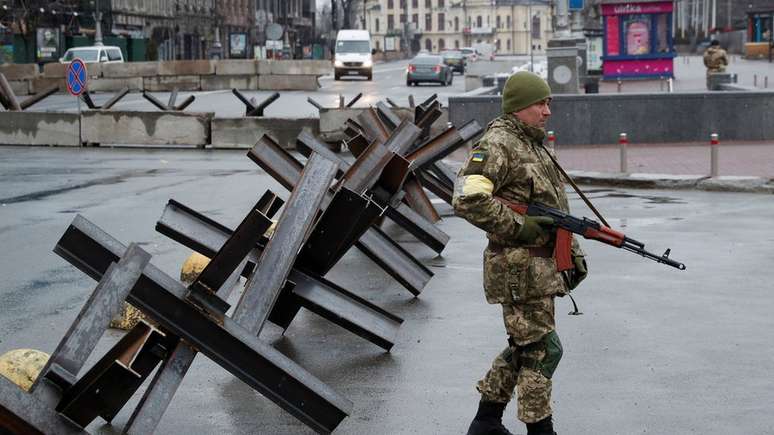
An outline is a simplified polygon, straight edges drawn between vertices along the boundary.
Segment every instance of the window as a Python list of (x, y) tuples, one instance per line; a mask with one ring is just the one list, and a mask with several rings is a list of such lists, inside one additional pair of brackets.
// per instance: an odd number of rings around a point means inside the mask
[(541, 39), (541, 21), (539, 16), (534, 16), (532, 19), (531, 35), (533, 39)]
[(401, 9), (405, 9), (407, 6), (407, 0), (400, 0), (400, 7)]
[(425, 8), (427, 9), (431, 9), (432, 7), (431, 0), (425, 0)]
[(438, 8), (442, 8), (446, 5), (445, 4), (444, 0), (438, 0), (437, 3)]
[(476, 22), (478, 28), (483, 27), (482, 17), (479, 15), (478, 17), (477, 15)]
[(624, 18), (623, 22), (625, 51), (626, 55), (640, 55), (650, 53), (651, 27), (651, 17), (648, 15), (629, 15)]
[(506, 23), (507, 29), (511, 29), (511, 16), (509, 15), (507, 16), (506, 17)]
[(428, 37), (425, 41), (425, 49), (428, 51), (432, 51), (432, 42)]
[(501, 41), (502, 40), (498, 39), (496, 41), (496, 50), (499, 52), (501, 49)]
[(418, 8), (418, 0), (412, 0), (412, 8)]
[(378, 17), (375, 20), (375, 32), (379, 32), (380, 30), (380, 21)]
[(439, 13), (437, 18), (438, 20), (438, 31), (444, 31), (445, 29), (445, 14), (443, 13)]
[(387, 9), (393, 9), (394, 7), (394, 1), (392, 0), (387, 0)]
[(391, 14), (390, 13), (387, 17), (387, 29), (389, 30), (393, 30), (394, 28), (394, 16)]
[(377, 40), (375, 42), (375, 47), (377, 51), (380, 51), (380, 42), (381, 41)]
[(441, 51), (445, 49), (445, 41), (442, 37), (438, 42), (438, 50)]
[(457, 32), (459, 31), (459, 19), (460, 18), (456, 17), (454, 19), (454, 31)]
[(401, 14), (400, 17), (400, 23), (406, 23), (407, 16), (405, 15), (407, 14)]
[(498, 30), (501, 26), (501, 17), (498, 15), (496, 18), (496, 28), (498, 28)]
[(508, 39), (506, 44), (507, 48), (507, 51), (510, 52), (511, 52), (511, 41), (512, 40)]
[(425, 16), (425, 31), (428, 32), (432, 31), (432, 17), (430, 13), (427, 13)]
[(418, 14), (412, 14), (412, 22), (418, 24)]
[(459, 49), (460, 48), (459, 44), (459, 40), (455, 40), (454, 43), (454, 45), (455, 49)]

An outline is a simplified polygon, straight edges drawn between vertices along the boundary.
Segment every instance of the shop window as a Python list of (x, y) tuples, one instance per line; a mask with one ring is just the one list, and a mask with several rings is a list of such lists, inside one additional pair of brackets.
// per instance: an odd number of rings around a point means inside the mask
[(630, 15), (625, 17), (623, 21), (625, 52), (628, 55), (636, 56), (650, 53), (651, 29), (651, 17), (648, 15)]

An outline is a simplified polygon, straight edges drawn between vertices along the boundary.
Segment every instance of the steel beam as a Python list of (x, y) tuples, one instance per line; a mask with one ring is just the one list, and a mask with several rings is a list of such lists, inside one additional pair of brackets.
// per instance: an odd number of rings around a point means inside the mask
[[(161, 271), (151, 263), (146, 268), (143, 275), (131, 291), (128, 301), (172, 334), (185, 340), (215, 362), (313, 429), (321, 433), (330, 433), (351, 412), (352, 404), (305, 370), (228, 317), (224, 318), (223, 324), (218, 324), (184, 300), (187, 289), (181, 284)], [(54, 251), (94, 279), (99, 279), (110, 263), (124, 254), (126, 248), (123, 244), (78, 214), (55, 247)]]
[(300, 180), (294, 189), (280, 218), (274, 233), (263, 253), (257, 269), (249, 281), (233, 315), (235, 321), (255, 334), (259, 333), (268, 318), (292, 267), (296, 256), (307, 237), (330, 185), (338, 169), (338, 164), (319, 155), (313, 153), (303, 170)]
[(363, 129), (368, 137), (372, 140), (379, 142), (386, 142), (389, 137), (389, 131), (382, 122), (375, 109), (370, 107), (358, 115), (357, 122)]
[[(288, 327), (299, 308), (304, 307), (342, 327), (388, 350), (393, 346), (402, 320), (371, 303), (353, 295), (310, 271), (302, 272), (306, 268), (297, 263), (288, 279), (297, 285), (285, 289), (269, 318), (271, 322), (283, 328)], [(170, 201), (156, 227), (161, 232), (176, 241), (205, 255), (212, 255), (222, 246), (231, 234), (231, 230), (195, 211), (181, 204)], [(338, 300), (338, 304), (329, 304), (324, 301)], [(300, 281), (297, 277), (299, 272), (306, 277)], [(257, 255), (250, 260), (257, 263)], [(379, 326), (376, 333), (373, 329), (374, 325)]]
[(474, 120), (467, 123), (460, 128), (452, 127), (420, 146), (406, 157), (411, 163), (411, 169), (414, 170), (424, 168), (432, 163), (442, 159), (463, 145), (469, 140), (477, 135), (483, 130), (477, 122)]
[[(69, 386), (81, 370), (113, 318), (120, 312), (123, 303), (152, 256), (135, 244), (131, 244), (122, 259), (117, 263), (111, 264), (94, 290), (48, 360), (30, 390), (37, 393), (37, 387), (62, 389)], [(60, 396), (60, 391), (41, 393), (40, 398)]]
[[(382, 268), (415, 295), (419, 294), (433, 276), (432, 272), (385, 234), (381, 233), (376, 227), (371, 227), (360, 239), (355, 246), (376, 262)], [(258, 142), (255, 147), (248, 152), (248, 156), (263, 169), (274, 176), (277, 181), (290, 191), (297, 181), (303, 165), (268, 137), (264, 136)]]
[(0, 433), (5, 434), (59, 434), (63, 435), (88, 434), (87, 432), (56, 412), (53, 408), (38, 399), (4, 377), (0, 375)]
[(423, 187), (424, 187), (431, 192), (450, 205), (452, 205), (453, 192), (453, 188), (450, 188), (439, 180), (437, 177), (428, 171), (421, 170), (414, 173), (416, 175)]

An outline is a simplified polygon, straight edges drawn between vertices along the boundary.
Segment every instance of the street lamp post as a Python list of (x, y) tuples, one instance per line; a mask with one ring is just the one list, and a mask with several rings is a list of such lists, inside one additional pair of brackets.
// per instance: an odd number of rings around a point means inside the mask
[(94, 0), (95, 4), (95, 12), (94, 16), (95, 20), (95, 36), (94, 45), (99, 46), (103, 45), (103, 40), (102, 36), (101, 23), (102, 15), (99, 9), (99, 0)]

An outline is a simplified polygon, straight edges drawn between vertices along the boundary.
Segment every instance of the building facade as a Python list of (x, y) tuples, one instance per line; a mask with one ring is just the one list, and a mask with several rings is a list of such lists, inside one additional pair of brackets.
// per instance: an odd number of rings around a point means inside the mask
[[(277, 24), (283, 27), (283, 33), (281, 39), (281, 53), (283, 57), (303, 58), (311, 56), (311, 48), (315, 38), (315, 21), (316, 5), (315, 0), (256, 0), (256, 44), (264, 49), (274, 43), (266, 44), (266, 28), (272, 24)], [(280, 45), (272, 45), (278, 47)]]
[(537, 0), (366, 0), (366, 5), (354, 8), (357, 19), (352, 22), (366, 23), (366, 29), (370, 31), (374, 48), (386, 51), (396, 51), (401, 50), (413, 53), (423, 50), (437, 52), (447, 49), (475, 46), (479, 44), (489, 44), (496, 49), (496, 54), (515, 54), (544, 53), (548, 40), (553, 34), (550, 2)]

